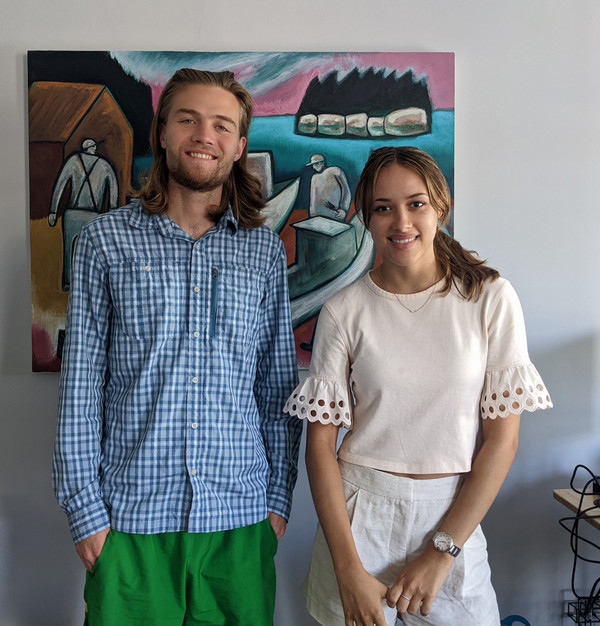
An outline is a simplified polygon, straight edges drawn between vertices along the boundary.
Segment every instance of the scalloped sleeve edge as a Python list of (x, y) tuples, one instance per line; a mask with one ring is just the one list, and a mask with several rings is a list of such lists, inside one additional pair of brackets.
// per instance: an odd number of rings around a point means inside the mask
[(520, 414), (524, 411), (532, 411), (547, 409), (553, 406), (549, 393), (536, 368), (531, 362), (504, 369), (490, 370), (486, 372), (480, 405), (480, 414), (483, 419), (489, 418), (506, 417), (510, 414)]
[(307, 419), (311, 422), (317, 422), (342, 426), (350, 430), (352, 426), (352, 403), (350, 397), (350, 391), (348, 383), (332, 379), (327, 379), (308, 375), (296, 388), (287, 401), (283, 410), (287, 413), (300, 419)]

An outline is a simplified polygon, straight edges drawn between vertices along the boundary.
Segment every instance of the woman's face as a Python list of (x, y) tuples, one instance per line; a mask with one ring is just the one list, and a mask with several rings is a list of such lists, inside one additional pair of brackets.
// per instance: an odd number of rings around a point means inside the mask
[(378, 252), (382, 255), (384, 265), (401, 267), (420, 272), (435, 272), (436, 264), (433, 243), (437, 228), (439, 214), (432, 204), (424, 181), (419, 174), (408, 168), (395, 163), (384, 167), (379, 173), (374, 187), (369, 228)]

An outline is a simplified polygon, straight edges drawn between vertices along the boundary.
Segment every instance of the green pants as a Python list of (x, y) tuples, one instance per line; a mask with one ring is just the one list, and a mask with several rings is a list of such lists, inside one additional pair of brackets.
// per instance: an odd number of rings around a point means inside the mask
[(275, 572), (274, 557), (277, 550), (277, 539), (268, 519), (258, 524), (233, 530), (211, 533), (168, 533), (152, 535), (128, 534), (111, 531), (92, 572), (87, 574), (84, 596), (86, 604), (85, 626), (272, 626), (275, 600)]

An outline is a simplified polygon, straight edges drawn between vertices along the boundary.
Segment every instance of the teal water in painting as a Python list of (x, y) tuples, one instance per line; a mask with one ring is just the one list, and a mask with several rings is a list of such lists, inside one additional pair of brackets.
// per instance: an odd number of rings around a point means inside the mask
[(411, 145), (424, 150), (433, 156), (446, 176), (453, 195), (454, 181), (454, 111), (435, 111), (432, 120), (432, 133), (420, 136), (400, 138), (385, 137), (381, 138), (349, 138), (315, 137), (294, 134), (295, 116), (261, 117), (254, 118), (251, 125), (249, 137), (249, 150), (254, 151), (269, 151), (273, 154), (275, 165), (274, 181), (279, 181), (311, 173), (306, 165), (309, 161), (312, 154), (319, 153), (325, 155), (328, 165), (341, 167), (345, 172), (352, 190), (356, 185), (363, 167), (371, 151), (379, 147)]

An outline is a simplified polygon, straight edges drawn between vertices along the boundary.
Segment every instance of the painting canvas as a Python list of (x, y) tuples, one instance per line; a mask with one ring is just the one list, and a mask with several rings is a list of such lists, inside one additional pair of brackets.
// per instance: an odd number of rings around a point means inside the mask
[(287, 250), (290, 297), (299, 367), (309, 364), (315, 323), (324, 300), (361, 276), (377, 262), (372, 241), (355, 212), (352, 194), (370, 151), (386, 145), (413, 145), (431, 153), (443, 170), (454, 198), (454, 57), (453, 53), (211, 52), (109, 51), (85, 52), (33, 51), (28, 55), (30, 225), (32, 290), (32, 362), (34, 371), (59, 371), (73, 252), (80, 228), (98, 214), (123, 205), (151, 163), (149, 128), (162, 86), (179, 67), (190, 67), (216, 71), (230, 69), (253, 96), (256, 111), (249, 133), (249, 168), (260, 180), (265, 201), (266, 224), (280, 235)]

